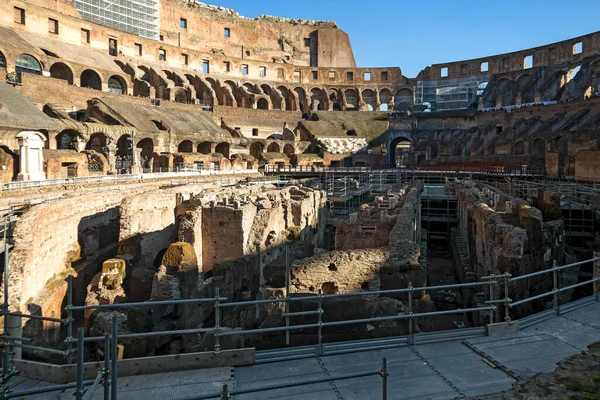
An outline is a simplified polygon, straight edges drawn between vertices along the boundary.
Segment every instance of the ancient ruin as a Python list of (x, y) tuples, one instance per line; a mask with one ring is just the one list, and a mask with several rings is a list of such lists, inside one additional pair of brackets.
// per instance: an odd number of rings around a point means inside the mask
[(0, 3), (0, 204), (3, 211), (2, 280), (3, 383), (7, 389), (11, 359), (29, 379), (47, 365), (48, 381), (64, 383), (96, 378), (93, 370), (112, 357), (128, 375), (257, 363), (396, 346), (415, 346), (415, 341), (517, 332), (529, 317), (560, 311), (562, 306), (599, 297), (598, 273), (600, 192), (595, 183), (600, 171), (600, 32), (511, 53), (428, 66), (415, 77), (406, 77), (399, 67), (361, 68), (356, 64), (349, 36), (334, 22), (267, 16), (247, 18), (230, 9), (190, 0), (140, 0), (140, 11), (122, 20), (124, 6), (108, 0), (7, 0)]

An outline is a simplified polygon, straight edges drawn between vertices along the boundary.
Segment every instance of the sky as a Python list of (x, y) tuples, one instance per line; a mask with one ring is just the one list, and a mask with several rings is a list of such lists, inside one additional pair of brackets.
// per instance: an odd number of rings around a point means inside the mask
[(433, 0), (427, 1), (409, 0), (259, 0), (203, 0), (203, 2), (233, 9), (243, 16), (253, 18), (263, 14), (292, 18), (334, 21), (349, 35), (358, 67), (400, 67), (406, 77), (415, 77), (424, 67), (434, 64), (477, 58), (535, 47), (579, 36), (600, 30), (600, 0), (573, 0), (569, 1), (543, 0)]

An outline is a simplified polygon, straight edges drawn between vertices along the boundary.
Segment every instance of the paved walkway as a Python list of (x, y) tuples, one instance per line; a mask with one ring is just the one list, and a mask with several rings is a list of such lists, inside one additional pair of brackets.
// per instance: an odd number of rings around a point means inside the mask
[[(491, 337), (483, 337), (386, 349), (270, 363), (234, 368), (222, 368), (121, 378), (118, 383), (120, 400), (178, 399), (218, 392), (224, 383), (237, 390), (281, 383), (289, 383), (368, 371), (378, 371), (383, 357), (387, 357), (390, 374), (388, 382), (388, 399), (421, 400), (428, 398), (432, 400), (452, 399), (456, 397), (489, 394), (509, 389), (514, 381), (555, 369), (557, 362), (586, 349), (591, 344), (600, 340), (600, 303), (596, 302), (570, 312), (527, 327), (516, 334)], [(359, 400), (381, 398), (382, 380), (378, 375), (350, 380), (336, 380), (324, 383), (236, 396), (236, 400), (296, 399), (301, 400)], [(27, 397), (27, 399), (72, 399), (72, 390), (67, 392)], [(23, 380), (12, 391), (47, 383), (38, 381)], [(99, 389), (93, 399), (102, 399), (103, 395)]]

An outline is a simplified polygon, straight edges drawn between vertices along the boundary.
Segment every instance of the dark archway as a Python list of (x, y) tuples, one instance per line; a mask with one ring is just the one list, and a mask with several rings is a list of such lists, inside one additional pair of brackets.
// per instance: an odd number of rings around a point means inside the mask
[(59, 79), (66, 80), (71, 86), (73, 83), (73, 72), (66, 64), (58, 62), (54, 64), (50, 67), (50, 76), (54, 78)]
[(84, 70), (81, 75), (81, 87), (85, 87), (90, 88), (97, 90), (102, 90), (102, 82), (100, 77), (95, 71), (91, 70)]
[(153, 140), (149, 138), (145, 138), (138, 143), (136, 147), (142, 149), (141, 153), (141, 157), (144, 158), (148, 159), (148, 160), (152, 158), (154, 151), (154, 147)]
[(181, 153), (192, 153), (193, 151), (193, 143), (189, 140), (184, 140), (186, 141), (182, 141), (178, 146), (178, 152)]
[(109, 78), (108, 85), (108, 91), (112, 93), (119, 94), (126, 94), (127, 92), (127, 85), (123, 78), (119, 76), (113, 76)]
[(229, 143), (221, 143), (217, 145), (214, 152), (222, 154), (225, 158), (229, 158), (230, 147)]
[(432, 160), (436, 158), (438, 154), (438, 147), (437, 143), (436, 143), (429, 145), (429, 156), (430, 160)]
[(277, 143), (273, 142), (267, 148), (267, 152), (279, 153), (281, 151), (280, 147)]
[(464, 150), (463, 144), (459, 142), (455, 142), (452, 149), (452, 155), (455, 156), (463, 156), (463, 148)]
[(90, 138), (86, 145), (86, 150), (91, 150), (95, 151), (99, 153), (104, 153), (104, 152), (106, 145), (107, 138), (106, 137), (103, 133), (94, 133)]
[(543, 167), (545, 164), (546, 148), (546, 144), (544, 140), (539, 138), (531, 142), (530, 149), (529, 153), (532, 159), (535, 163), (539, 163)]
[(263, 152), (264, 150), (264, 146), (262, 143), (258, 142), (254, 142), (250, 147), (250, 154), (255, 158), (258, 160)]
[(411, 140), (406, 137), (400, 136), (392, 140), (390, 144), (389, 152), (390, 158), (390, 164), (395, 167), (399, 167), (401, 168), (405, 167), (408, 156), (412, 149)]
[(5, 55), (1, 52), (0, 53), (0, 67), (6, 67), (6, 59)]
[(257, 109), (266, 110), (268, 110), (268, 102), (266, 99), (262, 98), (259, 98), (257, 102)]
[(73, 130), (69, 129), (61, 132), (56, 136), (57, 149), (69, 149), (73, 150), (77, 147), (75, 145), (78, 138), (83, 138), (80, 132)]
[(211, 152), (211, 142), (202, 142), (198, 144), (197, 148), (197, 152), (203, 154), (210, 154)]
[(520, 141), (518, 141), (513, 145), (512, 152), (513, 155), (524, 155), (525, 153), (525, 147), (524, 142)]
[(17, 58), (15, 63), (16, 67), (15, 69), (17, 73), (26, 73), (38, 75), (42, 75), (42, 70), (40, 62), (34, 57), (28, 54), (20, 54)]
[(291, 157), (295, 152), (294, 147), (290, 144), (286, 144), (283, 149), (284, 154), (289, 157)]

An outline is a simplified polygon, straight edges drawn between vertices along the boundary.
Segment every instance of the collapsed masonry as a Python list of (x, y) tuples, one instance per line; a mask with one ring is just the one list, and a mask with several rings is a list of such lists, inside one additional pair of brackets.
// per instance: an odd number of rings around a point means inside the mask
[[(452, 230), (451, 240), (454, 268), (459, 282), (464, 283), (480, 281), (483, 276), (507, 274), (519, 276), (550, 268), (556, 263), (561, 266), (566, 262), (575, 261), (575, 256), (571, 254), (565, 242), (564, 222), (560, 215), (559, 198), (552, 193), (540, 190), (533, 202), (538, 208), (532, 206), (520, 199), (509, 196), (490, 186), (470, 181), (453, 183), (457, 200), (458, 226)], [(552, 274), (545, 274), (511, 283), (509, 295), (510, 299), (522, 299), (551, 290), (553, 286)], [(489, 289), (477, 288), (468, 288), (461, 292), (464, 307), (486, 306), (485, 301), (489, 299)], [(516, 319), (545, 308), (551, 297), (528, 303), (512, 309), (510, 317)], [(578, 282), (579, 268), (574, 268), (561, 273), (560, 278), (562, 287)], [(504, 298), (504, 287), (501, 282), (493, 287), (497, 298)], [(483, 323), (489, 321), (488, 313), (475, 316), (475, 322)], [(560, 293), (563, 300), (573, 295), (572, 291)], [(506, 317), (501, 311), (496, 318), (502, 320)]]

